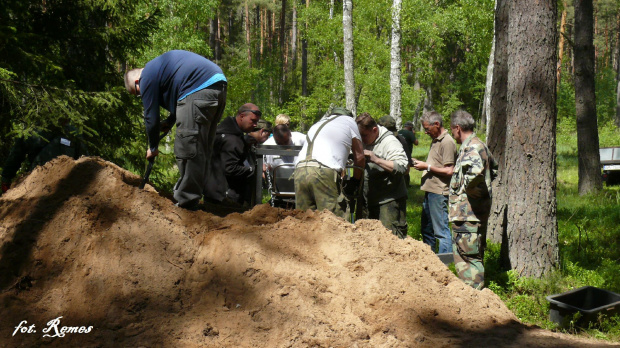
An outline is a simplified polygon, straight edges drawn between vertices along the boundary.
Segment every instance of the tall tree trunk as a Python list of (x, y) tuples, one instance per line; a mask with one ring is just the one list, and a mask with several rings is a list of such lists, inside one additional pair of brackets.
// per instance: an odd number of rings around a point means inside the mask
[(251, 42), (250, 33), (250, 26), (249, 9), (248, 0), (246, 0), (245, 3), (245, 27), (246, 37), (247, 51), (249, 67), (252, 68)]
[[(308, 54), (307, 49), (308, 44), (307, 40), (308, 32), (308, 23), (306, 18), (305, 25), (305, 31), (304, 36), (302, 40), (302, 96), (307, 97), (308, 95), (307, 83), (308, 67), (308, 63), (307, 59)], [(305, 0), (306, 10), (309, 8), (309, 4), (310, 0)]]
[(261, 57), (264, 53), (264, 44), (266, 33), (266, 28), (265, 30), (266, 24), (265, 25), (266, 21), (265, 19), (266, 15), (266, 10), (264, 10), (260, 12), (259, 23), (258, 25), (260, 29), (260, 44), (259, 49), (260, 55)]
[(280, 54), (281, 59), (280, 80), (278, 99), (279, 104), (282, 105), (283, 101), (284, 86), (286, 79), (286, 66), (285, 43), (285, 31), (286, 9), (286, 0), (282, 0), (281, 5), (280, 28), (279, 38)]
[(423, 87), (426, 93), (423, 106), (423, 113), (428, 113), (426, 112), (434, 111), (432, 89), (430, 85), (426, 86)]
[(216, 18), (210, 19), (209, 47), (210, 46), (212, 52), (212, 56), (214, 61), (217, 59), (216, 52), (216, 39), (217, 33), (216, 22)]
[[(292, 5), (293, 5), (292, 14), (291, 42), (291, 70), (294, 74), (297, 66), (297, 4), (295, 0), (293, 0)], [(294, 80), (297, 81), (296, 77)], [(295, 81), (296, 88), (297, 86)]]
[(400, 21), (400, 15), (402, 4), (402, 0), (393, 0), (392, 15), (392, 29), (391, 52), (391, 62), (390, 85), (391, 92), (390, 107), (390, 115), (396, 122), (397, 129), (400, 129), (402, 121), (401, 114), (401, 55), (400, 40), (401, 36)]
[(595, 56), (593, 40), (593, 0), (574, 0), (575, 16), (575, 92), (578, 148), (578, 154), (579, 194), (582, 195), (602, 189), (602, 181), (600, 173), (599, 140), (598, 135), (595, 88), (595, 78), (594, 74)]
[[(494, 63), (495, 49), (496, 41), (495, 34), (496, 30), (495, 29), (496, 24), (494, 20), (494, 33), (491, 50), (487, 67), (487, 71), (485, 89), (483, 100), (483, 104), (482, 113), (480, 118), (485, 127), (486, 136), (488, 139), (489, 133), (489, 127), (491, 115), (491, 92), (493, 79)], [(495, 11), (497, 11), (498, 0), (495, 0)]]
[(616, 91), (617, 95), (617, 99), (616, 114), (615, 123), (617, 127), (620, 127), (620, 12), (617, 18), (617, 26), (616, 59), (617, 87)]
[(221, 25), (219, 16), (218, 14), (216, 23), (217, 27), (217, 32), (215, 44), (215, 59), (216, 63), (219, 63), (221, 59), (221, 44), (222, 40), (221, 31)]
[(507, 121), (505, 156), (505, 189), (498, 194), (508, 195), (506, 209), (506, 226), (510, 266), (522, 276), (539, 277), (558, 266), (558, 235), (556, 215), (556, 144), (555, 140), (556, 126), (556, 74), (558, 33), (557, 28), (557, 0), (530, 1), (524, 0), (511, 1), (508, 35)]
[(346, 108), (352, 111), (353, 115), (357, 115), (356, 108), (355, 88), (354, 67), (354, 58), (353, 35), (352, 12), (352, 0), (343, 0), (343, 26), (344, 48), (344, 82), (345, 86)]
[(559, 53), (557, 67), (557, 87), (560, 88), (561, 78), (561, 73), (562, 63), (564, 51), (565, 34), (566, 22), (567, 11), (566, 9), (567, 5), (566, 1), (563, 1), (562, 4), (563, 7), (561, 17), (560, 27), (559, 46)]
[(492, 43), (491, 51), (489, 57), (489, 61), (487, 67), (487, 73), (486, 77), (485, 90), (483, 98), (483, 104), (482, 111), (480, 119), (481, 125), (485, 130), (486, 135), (488, 138), (489, 130), (488, 124), (489, 126), (491, 115), (491, 92), (493, 77), (494, 66), (495, 44), (495, 37)]
[(494, 39), (495, 46), (490, 96), (490, 119), (487, 125), (487, 142), (490, 150), (499, 164), (498, 176), (493, 183), (493, 190), (494, 194), (488, 228), (488, 236), (494, 243), (502, 243), (503, 250), (502, 257), (504, 265), (508, 267), (509, 263), (508, 257), (505, 215), (508, 195), (500, 194), (507, 189), (504, 177), (506, 164), (505, 159), (507, 116), (507, 103), (506, 99), (508, 68), (508, 30), (510, 3), (506, 0), (496, 0)]

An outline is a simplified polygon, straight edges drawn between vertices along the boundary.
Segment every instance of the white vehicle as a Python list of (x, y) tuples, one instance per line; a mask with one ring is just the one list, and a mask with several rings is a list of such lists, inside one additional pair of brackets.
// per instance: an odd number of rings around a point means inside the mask
[(603, 172), (602, 176), (607, 186), (618, 184), (620, 184), (620, 147), (609, 147), (607, 148), (600, 148), (600, 158)]

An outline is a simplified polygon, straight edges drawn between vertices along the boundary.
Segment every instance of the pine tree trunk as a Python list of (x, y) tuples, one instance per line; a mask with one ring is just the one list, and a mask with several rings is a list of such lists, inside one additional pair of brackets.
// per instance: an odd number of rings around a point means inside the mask
[(567, 10), (566, 9), (567, 4), (566, 1), (563, 1), (563, 8), (561, 16), (560, 26), (559, 47), (559, 53), (557, 67), (557, 87), (560, 88), (562, 63), (564, 51), (565, 34)]
[(400, 15), (402, 4), (402, 0), (393, 0), (392, 15), (392, 29), (391, 52), (391, 62), (390, 85), (391, 92), (390, 107), (390, 115), (396, 122), (397, 129), (400, 129), (402, 121), (401, 114), (401, 57), (400, 40), (401, 36), (400, 21)]
[[(308, 96), (307, 81), (308, 70), (307, 51), (307, 47), (308, 23), (306, 19), (305, 26), (305, 33), (304, 37), (302, 41), (302, 96), (306, 97)], [(310, 0), (305, 0), (306, 8), (308, 10)]]
[[(291, 71), (294, 72), (297, 66), (297, 5), (295, 0), (291, 3), (293, 4), (292, 15), (291, 41)], [(296, 83), (296, 81), (294, 86), (298, 86)]]
[(356, 109), (355, 89), (354, 66), (353, 28), (352, 19), (352, 0), (343, 0), (343, 25), (344, 47), (344, 78), (346, 102), (346, 107), (355, 115), (357, 114)]
[[(504, 178), (506, 165), (505, 160), (506, 133), (507, 121), (507, 104), (506, 100), (508, 68), (508, 29), (510, 5), (507, 0), (497, 0), (495, 16), (495, 33), (494, 38), (495, 46), (490, 98), (490, 119), (487, 125), (487, 143), (490, 150), (499, 164), (498, 176), (493, 183), (493, 198), (488, 227), (488, 238), (497, 243), (502, 243), (503, 247), (507, 248), (505, 214), (508, 195), (502, 193), (507, 189)], [(509, 265), (507, 249), (503, 249), (503, 260), (505, 265)]]
[(579, 194), (582, 195), (602, 189), (602, 180), (600, 172), (599, 142), (598, 135), (595, 88), (595, 74), (594, 70), (595, 56), (593, 38), (593, 0), (574, 0), (575, 16), (575, 45), (574, 49), (575, 61), (575, 92), (577, 127), (578, 153)]
[(558, 33), (557, 28), (557, 0), (543, 0), (535, 2), (524, 0), (511, 1), (508, 32), (507, 119), (505, 158), (505, 187), (502, 193), (508, 195), (506, 207), (506, 227), (510, 266), (522, 276), (539, 277), (558, 266), (558, 235), (556, 215), (556, 107), (556, 74)]
[(219, 15), (217, 17), (217, 24), (216, 22), (217, 28), (217, 33), (215, 43), (215, 59), (216, 63), (219, 63), (221, 59), (221, 44), (222, 40), (221, 31), (221, 25)]
[(278, 101), (281, 106), (283, 102), (284, 87), (286, 79), (286, 66), (285, 43), (285, 31), (286, 9), (286, 0), (282, 0), (281, 7), (280, 26), (279, 41), (281, 62), (280, 77), (279, 91), (278, 96)]
[(616, 116), (615, 123), (617, 127), (620, 127), (620, 12), (617, 18), (617, 36), (616, 47), (617, 45), (616, 54), (616, 62), (617, 90), (616, 88), (617, 97)]
[(247, 51), (249, 67), (252, 68), (252, 62), (250, 32), (250, 26), (249, 9), (248, 0), (246, 0), (245, 3), (245, 27), (246, 37)]
[(210, 19), (209, 47), (210, 46), (212, 52), (212, 56), (214, 61), (216, 60), (216, 46), (215, 48), (216, 42), (216, 37), (217, 33), (216, 24), (216, 18)]

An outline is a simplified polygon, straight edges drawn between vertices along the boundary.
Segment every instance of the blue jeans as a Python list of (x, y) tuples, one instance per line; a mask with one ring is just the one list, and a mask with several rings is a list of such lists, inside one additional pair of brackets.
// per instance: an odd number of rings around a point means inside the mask
[(449, 228), (448, 207), (448, 196), (426, 192), (423, 205), (421, 220), (421, 232), (424, 243), (429, 245), (434, 252), (437, 239), (439, 243), (438, 253), (452, 253), (452, 244), (451, 233)]

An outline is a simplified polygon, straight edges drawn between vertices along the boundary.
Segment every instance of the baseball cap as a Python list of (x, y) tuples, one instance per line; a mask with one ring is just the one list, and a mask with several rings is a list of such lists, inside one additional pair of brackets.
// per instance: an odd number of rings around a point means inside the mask
[(382, 126), (386, 128), (390, 131), (396, 131), (396, 124), (395, 120), (391, 116), (387, 115), (380, 118), (377, 123)]

